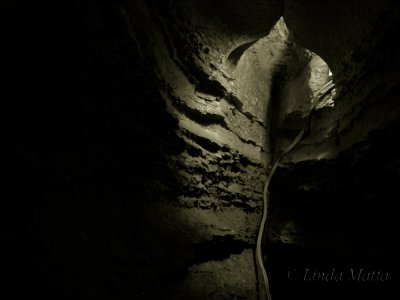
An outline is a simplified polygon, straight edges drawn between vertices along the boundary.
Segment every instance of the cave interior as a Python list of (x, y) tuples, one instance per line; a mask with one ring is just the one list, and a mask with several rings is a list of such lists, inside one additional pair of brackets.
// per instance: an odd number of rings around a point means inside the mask
[(400, 162), (400, 3), (394, 0), (372, 1), (260, 0), (238, 1), (189, 0), (47, 1), (2, 1), (2, 75), (3, 107), (1, 111), (3, 146), (4, 237), (3, 299), (20, 299), (33, 296), (42, 299), (265, 299), (255, 252), (257, 235), (263, 207), (263, 187), (271, 164), (305, 126), (316, 92), (332, 79), (336, 87), (313, 111), (307, 135), (281, 161), (270, 182), (268, 218), (262, 252), (273, 299), (392, 299), (399, 283), (399, 247), (396, 218), (399, 206)]

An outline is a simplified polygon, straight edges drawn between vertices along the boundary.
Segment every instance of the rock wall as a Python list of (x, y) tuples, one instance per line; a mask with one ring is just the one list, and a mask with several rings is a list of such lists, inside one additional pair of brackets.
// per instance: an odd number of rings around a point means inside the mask
[[(268, 166), (279, 151), (284, 148), (302, 126), (314, 92), (328, 80), (329, 68), (337, 85), (334, 103), (320, 108), (313, 119), (311, 133), (287, 158), (276, 174), (271, 189), (272, 206), (266, 253), (273, 297), (285, 299), (294, 295), (307, 295), (311, 298), (343, 297), (342, 293), (287, 281), (286, 269), (341, 261), (348, 262), (372, 244), (373, 261), (377, 267), (387, 266), (394, 258), (396, 244), (390, 237), (395, 235), (393, 213), (398, 206), (395, 189), (398, 176), (397, 133), (398, 107), (398, 4), (388, 1), (329, 1), (323, 4), (315, 1), (220, 1), (131, 1), (70, 3), (43, 1), (33, 3), (22, 1), (3, 5), (5, 25), (1, 28), (5, 46), (3, 86), (7, 100), (1, 116), (4, 136), (11, 154), (2, 156), (4, 163), (13, 162), (5, 177), (11, 198), (6, 204), (7, 297), (11, 300), (33, 295), (46, 299), (257, 299), (259, 278), (255, 274), (254, 248), (262, 204), (262, 190)], [(361, 263), (368, 253), (364, 252), (356, 261)], [(367, 226), (369, 216), (377, 216)], [(365, 225), (373, 233), (362, 232)], [(387, 260), (378, 260), (388, 252)], [(375, 295), (363, 289), (365, 295)]]
[[(311, 299), (350, 299), (362, 297), (366, 299), (390, 299), (399, 278), (398, 261), (394, 252), (400, 245), (388, 236), (395, 234), (392, 212), (398, 210), (398, 197), (394, 187), (399, 178), (397, 158), (398, 144), (395, 137), (399, 135), (398, 76), (398, 57), (393, 54), (399, 46), (396, 41), (400, 33), (393, 29), (399, 21), (398, 6), (392, 2), (337, 2), (325, 5), (318, 5), (312, 1), (301, 3), (286, 0), (283, 12), (285, 21), (296, 42), (319, 54), (328, 64), (336, 84), (335, 94), (329, 105), (318, 108), (312, 122), (310, 135), (291, 152), (277, 171), (271, 185), (271, 215), (268, 233), (270, 244), (268, 251), (272, 293), (275, 285), (275, 298), (282, 299), (297, 297)], [(277, 123), (275, 136), (277, 151), (284, 147), (302, 126), (302, 97), (292, 97), (293, 94), (306, 95), (301, 79), (306, 77), (299, 76), (296, 80), (284, 79), (277, 91), (281, 107), (277, 110), (286, 118), (286, 123)], [(305, 282), (305, 273), (308, 268), (311, 272), (326, 273), (333, 271), (347, 273), (362, 269), (366, 272), (387, 272), (389, 280), (382, 282), (356, 282), (346, 279), (335, 283), (320, 281)], [(319, 19), (309, 19), (308, 15), (320, 15)], [(286, 115), (283, 111), (294, 112)]]
[[(294, 160), (302, 160), (314, 157), (325, 158), (335, 157), (339, 152), (366, 137), (369, 131), (384, 127), (397, 120), (399, 115), (396, 92), (400, 74), (394, 71), (399, 64), (397, 56), (391, 54), (398, 46), (396, 41), (398, 33), (395, 29), (398, 23), (399, 8), (396, 3), (389, 1), (376, 2), (370, 1), (365, 2), (355, 1), (351, 3), (340, 1), (321, 6), (313, 1), (306, 1), (302, 4), (295, 1), (285, 1), (284, 14), (285, 21), (288, 27), (293, 34), (294, 40), (311, 51), (315, 51), (329, 66), (332, 71), (334, 80), (337, 86), (337, 92), (334, 108), (325, 107), (316, 118), (314, 132), (299, 150), (292, 154)], [(318, 20), (305, 17), (311, 14), (321, 16)]]
[[(176, 29), (175, 19), (162, 13), (157, 6), (149, 7), (142, 6), (143, 10), (158, 16), (157, 21), (147, 31), (151, 43), (142, 42), (143, 51), (156, 59), (154, 70), (159, 81), (159, 91), (167, 106), (167, 110), (178, 122), (176, 134), (184, 144), (184, 151), (174, 155), (168, 155), (166, 167), (174, 173), (178, 184), (166, 184), (164, 177), (151, 185), (153, 192), (161, 194), (160, 204), (155, 204), (155, 210), (160, 205), (165, 214), (162, 218), (170, 232), (174, 232), (176, 218), (180, 215), (185, 216), (186, 226), (191, 227), (190, 236), (184, 236), (189, 247), (215, 248), (222, 249), (223, 255), (207, 250), (207, 254), (186, 252), (180, 256), (189, 256), (183, 261), (190, 277), (183, 283), (183, 292), (193, 297), (204, 298), (238, 297), (257, 298), (257, 285), (255, 275), (248, 277), (249, 273), (255, 273), (253, 252), (262, 204), (262, 191), (265, 178), (266, 166), (269, 162), (269, 122), (267, 117), (271, 86), (270, 79), (278, 65), (283, 63), (282, 51), (290, 46), (286, 27), (282, 20), (271, 30), (270, 34), (254, 43), (234, 65), (216, 59), (212, 51), (198, 56), (197, 50), (214, 46), (218, 47), (233, 39), (220, 33), (219, 41), (209, 46), (207, 38), (198, 42), (181, 33), (192, 32), (189, 25), (182, 25)], [(132, 23), (144, 21), (133, 14), (139, 9), (128, 7), (124, 12)], [(214, 287), (205, 290), (200, 287), (193, 289), (193, 282), (208, 282), (211, 275)], [(207, 34), (207, 28), (204, 32), (197, 29), (196, 34), (200, 37)], [(231, 260), (229, 255), (236, 255), (237, 259)], [(199, 273), (198, 268), (207, 270)], [(221, 272), (222, 268), (230, 271)], [(247, 272), (236, 272), (243, 269)]]

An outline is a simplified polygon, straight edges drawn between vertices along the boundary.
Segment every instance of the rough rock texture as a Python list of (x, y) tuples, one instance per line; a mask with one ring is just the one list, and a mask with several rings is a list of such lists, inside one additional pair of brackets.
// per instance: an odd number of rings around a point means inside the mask
[[(398, 260), (396, 253), (400, 245), (390, 237), (395, 233), (393, 212), (398, 210), (399, 199), (395, 187), (399, 181), (398, 153), (399, 115), (398, 95), (399, 65), (397, 51), (399, 33), (393, 29), (399, 21), (399, 7), (393, 2), (335, 2), (325, 5), (313, 5), (312, 1), (298, 2), (285, 0), (284, 19), (296, 42), (317, 53), (329, 64), (336, 86), (336, 94), (333, 103), (318, 109), (313, 120), (310, 135), (285, 158), (285, 162), (277, 172), (271, 186), (272, 205), (269, 235), (270, 244), (269, 253), (271, 283), (279, 300), (294, 297), (313, 299), (335, 299), (339, 298), (390, 299), (390, 291), (394, 290), (399, 278)], [(303, 276), (306, 268), (327, 273), (334, 268), (338, 271), (349, 272), (351, 268), (385, 272), (389, 273), (390, 281), (383, 283), (329, 283), (323, 282), (304, 284)], [(289, 96), (292, 91), (302, 95), (301, 88), (289, 80), (284, 81), (278, 92), (281, 105), (286, 109), (301, 105), (301, 99)], [(292, 117), (292, 122), (276, 127), (276, 152), (285, 145), (285, 135), (293, 136), (292, 128), (300, 129), (299, 121)], [(300, 278), (289, 280), (287, 271), (296, 269)], [(317, 14), (323, 16), (317, 21), (306, 16)], [(287, 120), (291, 119), (280, 110)]]
[[(378, 128), (382, 128), (397, 120), (399, 113), (398, 100), (396, 94), (400, 77), (399, 73), (395, 71), (399, 65), (398, 56), (393, 54), (398, 50), (397, 35), (399, 8), (395, 1), (353, 1), (349, 3), (345, 1), (336, 1), (322, 6), (313, 1), (298, 2), (294, 1), (285, 1), (283, 13), (286, 24), (294, 36), (294, 40), (308, 49), (317, 53), (327, 62), (333, 73), (333, 77), (337, 86), (337, 92), (334, 109), (327, 108), (321, 111), (315, 122), (317, 129), (306, 143), (311, 145), (303, 145), (302, 149), (292, 154), (294, 160), (303, 160), (311, 157), (306, 153), (312, 152), (314, 157), (325, 158), (334, 157), (339, 152), (365, 137), (369, 131)], [(319, 15), (318, 19), (309, 18), (310, 15)]]
[[(168, 155), (168, 162), (165, 167), (176, 173), (174, 177), (179, 184), (166, 184), (165, 179), (161, 182), (154, 182), (152, 188), (160, 193), (162, 198), (169, 194), (169, 199), (159, 199), (168, 203), (164, 208), (165, 212), (175, 211), (193, 217), (188, 219), (188, 224), (193, 224), (192, 236), (186, 242), (195, 246), (200, 242), (210, 246), (217, 240), (220, 248), (225, 248), (225, 256), (221, 258), (210, 256), (208, 260), (218, 260), (211, 264), (204, 262), (208, 272), (197, 272), (192, 268), (188, 269), (190, 280), (187, 284), (191, 286), (191, 281), (207, 281), (210, 275), (215, 277), (214, 282), (224, 287), (215, 297), (239, 295), (255, 298), (257, 289), (255, 277), (249, 277), (247, 272), (237, 274), (239, 280), (244, 282), (233, 291), (231, 286), (224, 283), (232, 281), (231, 274), (240, 269), (249, 269), (254, 270), (254, 266), (248, 265), (250, 252), (243, 252), (254, 247), (262, 203), (262, 193), (269, 148), (267, 108), (269, 103), (271, 86), (269, 82), (277, 66), (283, 63), (282, 51), (290, 46), (287, 40), (288, 31), (281, 20), (268, 36), (255, 43), (234, 66), (228, 65), (221, 69), (211, 54), (202, 59), (208, 63), (206, 69), (194, 58), (186, 57), (191, 54), (186, 48), (199, 49), (198, 45), (193, 46), (191, 39), (183, 39), (183, 45), (173, 40), (171, 36), (179, 36), (180, 32), (175, 33), (168, 15), (163, 15), (153, 7), (160, 19), (154, 26), (154, 31), (147, 30), (155, 45), (142, 43), (146, 53), (152, 53), (157, 61), (155, 71), (160, 83), (160, 92), (167, 105), (167, 110), (178, 122), (176, 134), (185, 145), (184, 151), (175, 155)], [(242, 244), (237, 262), (233, 265), (228, 258), (238, 250), (230, 244), (231, 238), (234, 245)], [(123, 12), (128, 16), (136, 10), (132, 7)], [(175, 215), (163, 217), (174, 223)], [(212, 216), (220, 214), (219, 222)], [(131, 16), (129, 20), (138, 21), (137, 17)], [(231, 271), (221, 273), (221, 267)], [(195, 297), (197, 290), (189, 289), (194, 293), (191, 297)], [(166, 37), (160, 34), (164, 32), (169, 32)], [(236, 221), (231, 224), (231, 217)]]
[(397, 1), (211, 1), (91, 1), (75, 4), (65, 1), (18, 1), (2, 4), (5, 25), (1, 27), (4, 45), (2, 88), (7, 96), (1, 118), (5, 125), (1, 129), (12, 155), (1, 157), (13, 162), (4, 179), (17, 183), (17, 189), (8, 184), (12, 197), (3, 209), (10, 218), (6, 227), (6, 293), (9, 300), (35, 296), (48, 299), (257, 299), (259, 278), (255, 274), (254, 249), (262, 202), (262, 191), (268, 165), (302, 127), (314, 93), (327, 82), (330, 68), (337, 86), (336, 96), (320, 106), (313, 119), (310, 135), (286, 159), (273, 180), (270, 193), (272, 205), (267, 241), (267, 265), (274, 299), (303, 298), (312, 299), (377, 298), (394, 285), (348, 286), (313, 284), (288, 280), (288, 269), (366, 266), (387, 269), (397, 275), (395, 213), (399, 203), (396, 188), (399, 181), (398, 137), (399, 27), (399, 6)]

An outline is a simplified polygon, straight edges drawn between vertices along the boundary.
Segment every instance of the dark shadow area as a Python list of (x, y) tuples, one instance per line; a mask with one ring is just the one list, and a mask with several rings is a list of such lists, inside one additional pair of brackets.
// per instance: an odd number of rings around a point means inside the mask
[[(397, 236), (397, 213), (399, 209), (399, 201), (398, 184), (400, 180), (400, 168), (398, 156), (400, 149), (398, 138), (400, 131), (400, 124), (398, 123), (385, 129), (371, 132), (365, 141), (358, 143), (334, 160), (324, 160), (287, 165), (277, 170), (271, 184), (271, 231), (280, 232), (288, 222), (295, 223), (291, 232), (286, 232), (287, 236), (300, 241), (301, 246), (281, 243), (272, 243), (267, 251), (268, 255), (267, 264), (271, 281), (271, 289), (276, 299), (289, 299), (293, 297), (308, 299), (393, 299), (390, 295), (396, 291), (399, 275), (399, 264), (398, 255), (400, 246)], [(306, 270), (329, 273), (333, 268), (338, 272), (343, 272), (343, 278), (332, 282), (311, 279), (305, 274)], [(372, 279), (372, 271), (388, 274), (388, 278), (378, 282)], [(363, 275), (358, 279), (349, 278), (351, 272), (358, 274), (361, 268), (363, 273), (371, 273), (370, 279)]]
[(5, 225), (4, 251), (2, 272), (5, 279), (2, 299), (38, 298), (43, 299), (95, 299), (160, 298), (170, 283), (180, 277), (180, 266), (171, 259), (179, 251), (187, 251), (180, 243), (165, 251), (163, 245), (174, 244), (174, 239), (164, 237), (158, 228), (157, 215), (147, 209), (147, 204), (159, 200), (159, 191), (148, 183), (161, 179), (170, 189), (162, 196), (167, 198), (178, 185), (174, 176), (166, 167), (165, 156), (183, 151), (183, 143), (175, 136), (176, 121), (166, 113), (165, 106), (159, 95), (151, 61), (146, 60), (130, 37), (120, 15), (117, 5), (104, 2), (98, 4), (42, 1), (36, 2), (21, 1), (9, 6), (4, 15), (7, 26), (1, 28), (3, 50), (2, 65), (2, 93), (6, 95), (1, 109), (3, 142), (9, 151), (2, 155), (2, 163), (7, 164), (5, 184), (9, 197), (2, 200)]
[(195, 253), (195, 260), (191, 261), (190, 264), (198, 264), (204, 262), (217, 260), (221, 261), (228, 258), (233, 254), (238, 254), (242, 253), (246, 249), (251, 249), (253, 248), (251, 244), (241, 241), (235, 240), (233, 235), (228, 235), (222, 236), (214, 236), (212, 240), (194, 245)]

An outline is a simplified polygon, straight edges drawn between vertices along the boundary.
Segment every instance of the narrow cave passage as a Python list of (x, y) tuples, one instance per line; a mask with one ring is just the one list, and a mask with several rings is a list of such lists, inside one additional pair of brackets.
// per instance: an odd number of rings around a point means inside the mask
[[(240, 45), (231, 52), (226, 61), (227, 71), (231, 80), (229, 88), (233, 90), (239, 102), (243, 102), (240, 98), (252, 96), (262, 103), (255, 103), (259, 107), (266, 107), (264, 142), (267, 155), (259, 157), (266, 159), (265, 164), (268, 170), (266, 181), (270, 182), (273, 175), (269, 164), (278, 166), (288, 153), (309, 134), (311, 122), (311, 114), (321, 109), (328, 110), (334, 106), (333, 98), (336, 90), (329, 92), (324, 90), (328, 83), (332, 81), (332, 74), (327, 65), (319, 56), (293, 43), (283, 18), (280, 18), (267, 37)], [(268, 295), (267, 299), (271, 298), (268, 283), (262, 284), (267, 278), (265, 271), (263, 250), (264, 230), (269, 222), (268, 216), (269, 195), (267, 183), (263, 183), (263, 190), (264, 198), (261, 204), (263, 219), (259, 226), (257, 237), (257, 249), (254, 255), (257, 257), (256, 270), (258, 284), (257, 289), (258, 297), (264, 298), (267, 289)], [(289, 243), (292, 236), (281, 232), (279, 239)], [(225, 142), (208, 135), (206, 138), (218, 142)], [(265, 92), (260, 94), (259, 86), (267, 87)], [(241, 122), (234, 117), (226, 118), (232, 122)], [(246, 93), (240, 90), (246, 85)], [(320, 94), (325, 96), (319, 98)]]
[[(205, 288), (192, 284), (199, 281), (212, 286), (216, 276), (231, 289), (235, 288), (237, 281), (244, 281), (255, 298), (264, 293), (261, 286), (255, 282), (262, 280), (259, 271), (254, 265), (255, 257), (254, 249), (263, 207), (263, 191), (268, 167), (276, 156), (289, 146), (306, 124), (317, 92), (331, 80), (329, 67), (319, 56), (303, 48), (292, 41), (284, 20), (280, 18), (267, 36), (251, 42), (239, 45), (231, 51), (219, 69), (213, 68), (212, 81), (200, 82), (194, 88), (192, 83), (182, 80), (177, 89), (170, 92), (174, 94), (172, 99), (165, 97), (170, 112), (179, 120), (179, 131), (184, 132), (186, 142), (197, 150), (195, 157), (190, 153), (184, 152), (171, 158), (179, 163), (180, 173), (178, 177), (183, 187), (182, 204), (186, 206), (189, 216), (196, 209), (206, 210), (211, 208), (220, 212), (219, 223), (231, 226), (223, 216), (232, 215), (244, 226), (249, 237), (244, 238), (239, 234), (224, 232), (214, 234), (208, 244), (211, 249), (216, 249), (213, 242), (220, 241), (217, 249), (225, 249), (223, 259), (218, 251), (206, 251), (208, 259), (198, 266), (189, 268), (193, 273), (188, 280), (189, 290), (202, 292)], [(237, 263), (228, 269), (247, 268), (256, 273), (257, 279), (247, 273), (234, 279), (215, 270), (216, 266), (226, 268), (230, 255), (240, 256), (249, 255), (251, 259)], [(316, 106), (315, 111), (330, 111), (333, 107), (333, 94), (329, 94)], [(212, 216), (206, 215), (198, 219), (209, 226), (215, 227), (215, 214), (213, 211)], [(228, 243), (224, 243), (226, 236), (238, 243), (248, 245), (238, 252)], [(240, 159), (231, 160), (232, 155), (245, 158), (252, 163), (251, 168)], [(205, 276), (196, 268), (205, 268), (210, 275)], [(226, 165), (228, 159), (230, 169), (219, 171)], [(218, 66), (218, 61), (211, 60), (210, 65)], [(207, 242), (201, 242), (201, 247), (206, 249)], [(240, 219), (244, 210), (248, 217)], [(214, 158), (220, 154), (221, 158), (214, 162)], [(219, 291), (217, 295), (222, 298), (223, 291)], [(254, 252), (243, 252), (246, 248)], [(284, 240), (291, 237), (280, 236)]]
[(269, 166), (295, 138), (306, 122), (314, 94), (333, 77), (336, 88), (314, 111), (308, 135), (282, 159), (270, 183), (270, 207), (263, 253), (274, 299), (388, 299), (399, 283), (397, 224), (399, 168), (400, 96), (400, 6), (398, 1), (335, 1), (253, 0), (247, 1), (215, 0), (128, 0), (79, 3), (20, 0), (1, 4), (5, 26), (1, 26), (6, 54), (2, 58), (5, 105), (0, 112), (1, 130), (11, 151), (2, 157), (5, 166), (10, 160), (12, 166), (4, 177), (11, 196), (3, 209), (6, 214), (5, 299), (39, 298), (44, 299), (195, 299), (258, 299), (263, 296), (256, 270), (256, 243), (263, 202), (263, 189)]

